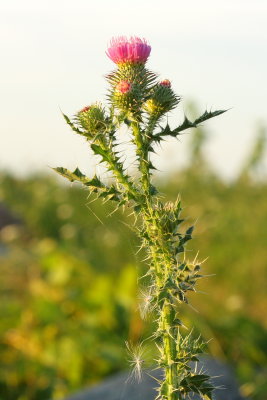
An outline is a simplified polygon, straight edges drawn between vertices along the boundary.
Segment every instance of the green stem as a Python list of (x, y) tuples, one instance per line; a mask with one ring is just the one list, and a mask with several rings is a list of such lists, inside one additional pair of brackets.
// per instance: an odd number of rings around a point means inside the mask
[(177, 357), (176, 338), (175, 340), (176, 329), (172, 326), (174, 317), (174, 311), (171, 305), (170, 306), (166, 301), (162, 310), (161, 317), (161, 323), (165, 331), (163, 337), (163, 341), (166, 358), (166, 364), (165, 371), (167, 387), (167, 395), (168, 400), (177, 400), (178, 391), (176, 391), (178, 388), (177, 363), (176, 364)]
[(148, 140), (146, 136), (142, 134), (140, 127), (140, 125), (136, 122), (132, 122), (132, 126), (133, 132), (135, 138), (135, 142), (137, 149), (137, 155), (139, 159), (139, 167), (141, 174), (141, 181), (143, 192), (148, 201), (149, 202), (150, 202), (151, 196), (151, 191), (150, 174), (149, 167), (148, 144)]
[(153, 140), (153, 133), (156, 126), (159, 120), (159, 118), (154, 116), (151, 116), (148, 122), (148, 125), (146, 131), (146, 136), (149, 144), (151, 144)]
[[(179, 388), (178, 366), (177, 362), (178, 356), (177, 340), (178, 334), (178, 327), (173, 324), (175, 317), (175, 307), (170, 298), (168, 298), (167, 294), (158, 310), (159, 314), (158, 329), (162, 339), (164, 356), (162, 365), (164, 366), (165, 372), (165, 384), (162, 389), (162, 398), (169, 400), (176, 400), (180, 399)], [(163, 290), (165, 284), (173, 264), (169, 260), (170, 258), (166, 252), (166, 248), (162, 247), (163, 255), (161, 256), (157, 255), (157, 251), (152, 249), (152, 254), (155, 266), (155, 281), (157, 285), (157, 292)], [(165, 269), (165, 273), (163, 275), (161, 271)]]

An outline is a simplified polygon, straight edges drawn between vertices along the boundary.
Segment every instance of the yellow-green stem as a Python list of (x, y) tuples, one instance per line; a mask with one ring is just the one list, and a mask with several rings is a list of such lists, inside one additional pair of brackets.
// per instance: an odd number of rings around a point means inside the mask
[(132, 125), (133, 133), (135, 138), (135, 142), (137, 149), (137, 155), (139, 159), (139, 166), (141, 174), (141, 182), (144, 194), (146, 198), (147, 198), (149, 202), (151, 198), (151, 193), (150, 174), (149, 170), (148, 147), (148, 141), (146, 137), (142, 135), (140, 127), (138, 123), (133, 121)]

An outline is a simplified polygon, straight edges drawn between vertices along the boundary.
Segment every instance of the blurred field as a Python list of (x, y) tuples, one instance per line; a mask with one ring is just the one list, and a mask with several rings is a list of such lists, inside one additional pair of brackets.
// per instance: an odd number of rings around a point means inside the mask
[[(138, 242), (134, 234), (126, 225), (129, 212), (117, 212), (108, 217), (113, 207), (87, 198), (86, 191), (77, 186), (64, 185), (62, 181), (45, 176), (33, 176), (26, 179), (19, 179), (1, 172), (0, 202), (18, 219), (2, 227), (0, 248), (1, 288), (0, 354), (2, 362), (0, 369), (0, 400), (37, 400), (58, 399), (127, 366), (124, 341), (135, 341), (150, 334), (152, 322), (140, 320), (138, 308), (137, 276), (145, 271), (140, 252), (137, 256)], [(184, 318), (188, 326), (193, 325), (208, 339), (213, 338), (209, 343), (209, 351), (215, 356), (233, 365), (238, 376), (243, 394), (257, 400), (266, 400), (267, 384), (267, 324), (266, 320), (267, 298), (267, 180), (260, 174), (266, 134), (262, 128), (256, 135), (255, 144), (236, 182), (226, 183), (210, 169), (203, 156), (204, 130), (198, 130), (194, 135), (189, 152), (190, 166), (159, 183), (169, 199), (174, 199), (181, 192), (185, 215), (197, 221), (194, 241), (188, 247), (188, 256), (193, 258), (199, 249), (199, 259), (209, 257), (202, 267), (207, 274), (216, 274), (200, 284), (199, 291), (208, 293), (193, 295), (191, 301), (198, 313), (191, 308), (184, 310)]]

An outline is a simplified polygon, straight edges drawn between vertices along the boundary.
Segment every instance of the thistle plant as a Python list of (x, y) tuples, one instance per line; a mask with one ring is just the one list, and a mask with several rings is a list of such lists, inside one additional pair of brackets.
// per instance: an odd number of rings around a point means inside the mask
[[(152, 337), (158, 347), (157, 366), (163, 370), (163, 378), (158, 383), (158, 399), (167, 400), (189, 399), (190, 394), (197, 393), (204, 399), (211, 399), (214, 388), (208, 375), (194, 367), (206, 345), (202, 340), (187, 332), (180, 318), (181, 305), (188, 303), (188, 293), (196, 291), (196, 282), (202, 277), (201, 264), (196, 258), (189, 262), (186, 250), (187, 243), (192, 237), (194, 226), (183, 228), (182, 206), (179, 198), (174, 202), (165, 202), (162, 196), (152, 182), (152, 172), (156, 169), (151, 160), (151, 155), (155, 150), (155, 146), (170, 137), (177, 137), (190, 128), (195, 128), (205, 121), (221, 114), (225, 111), (206, 111), (198, 118), (191, 122), (186, 116), (178, 127), (171, 127), (166, 120), (166, 115), (178, 105), (181, 99), (173, 90), (169, 79), (160, 80), (156, 74), (147, 69), (146, 62), (152, 49), (145, 40), (135, 37), (119, 37), (112, 40), (105, 54), (116, 64), (116, 69), (106, 76), (109, 87), (107, 95), (108, 103), (106, 107), (97, 102), (82, 109), (72, 119), (63, 114), (66, 121), (73, 131), (85, 138), (94, 154), (100, 157), (100, 161), (112, 175), (112, 179), (106, 184), (98, 175), (90, 178), (85, 175), (77, 168), (72, 172), (64, 168), (55, 168), (55, 171), (72, 182), (77, 181), (99, 197), (114, 203), (115, 208), (126, 207), (134, 214), (136, 222), (134, 228), (140, 240), (140, 247), (146, 250), (147, 269), (145, 275), (148, 289), (143, 293), (144, 304), (141, 308), (141, 314), (144, 318), (147, 313), (151, 313), (156, 323), (156, 329)], [(139, 173), (129, 173), (125, 165), (125, 155), (119, 151), (120, 135), (120, 127), (127, 125), (130, 140), (134, 146), (136, 156), (135, 163)]]

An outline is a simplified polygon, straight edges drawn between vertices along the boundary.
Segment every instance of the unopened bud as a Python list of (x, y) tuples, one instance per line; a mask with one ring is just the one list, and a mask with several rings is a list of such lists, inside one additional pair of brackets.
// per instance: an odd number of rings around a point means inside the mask
[(90, 134), (94, 135), (101, 132), (105, 131), (105, 115), (104, 110), (101, 105), (96, 103), (90, 106), (87, 106), (80, 110), (77, 114), (77, 118), (79, 122), (80, 125), (87, 131), (90, 136)]
[(132, 84), (129, 81), (123, 80), (119, 82), (116, 87), (116, 91), (122, 94), (126, 94), (130, 92), (132, 88)]
[(164, 80), (160, 82), (160, 86), (163, 86), (169, 88), (171, 87), (171, 82), (167, 79)]
[(91, 106), (85, 106), (84, 108), (79, 111), (79, 113), (81, 113), (89, 111), (90, 107)]

